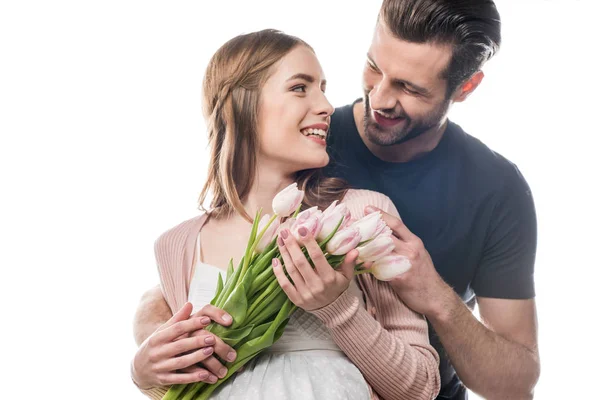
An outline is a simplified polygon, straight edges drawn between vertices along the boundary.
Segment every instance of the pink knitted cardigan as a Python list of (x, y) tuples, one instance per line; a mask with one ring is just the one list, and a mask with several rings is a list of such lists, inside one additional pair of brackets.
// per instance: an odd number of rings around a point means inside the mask
[[(427, 324), (425, 318), (411, 310), (403, 303), (388, 283), (379, 281), (369, 274), (363, 274), (356, 277), (364, 296), (366, 308), (360, 307), (358, 299), (346, 291), (328, 306), (312, 311), (327, 327), (336, 343), (359, 369), (372, 389), (373, 399), (434, 399), (440, 390), (439, 356), (429, 342)], [(196, 239), (206, 219), (205, 213), (178, 225), (162, 234), (155, 243), (155, 252), (163, 294), (173, 313), (180, 309), (187, 301)], [(343, 200), (355, 219), (362, 218), (366, 205), (373, 205), (393, 215), (399, 214), (389, 198), (379, 193), (365, 190), (349, 190)], [(142, 391), (151, 399), (161, 399), (167, 388), (158, 387)]]

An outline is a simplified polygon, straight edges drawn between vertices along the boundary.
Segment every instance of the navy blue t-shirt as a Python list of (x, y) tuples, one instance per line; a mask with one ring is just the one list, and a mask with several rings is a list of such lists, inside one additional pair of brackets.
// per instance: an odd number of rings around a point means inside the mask
[[(384, 162), (372, 154), (360, 137), (353, 115), (352, 104), (337, 109), (332, 117), (327, 147), (332, 160), (325, 170), (327, 175), (344, 178), (353, 188), (377, 191), (390, 197), (407, 227), (422, 240), (431, 257), (438, 272), (463, 300), (472, 307), (476, 296), (507, 299), (528, 299), (535, 297), (533, 277), (537, 234), (535, 209), (530, 189), (516, 166), (450, 121), (440, 142), (436, 148), (422, 157), (406, 163)], [(439, 340), (430, 325), (430, 341), (440, 355), (440, 368), (442, 387), (439, 399), (466, 399), (465, 390), (450, 363)]]

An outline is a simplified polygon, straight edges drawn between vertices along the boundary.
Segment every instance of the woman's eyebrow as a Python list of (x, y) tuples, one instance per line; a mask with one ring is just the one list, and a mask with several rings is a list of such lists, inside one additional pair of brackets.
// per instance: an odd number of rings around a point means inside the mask
[[(317, 80), (314, 77), (308, 74), (302, 73), (298, 73), (287, 79), (287, 81), (296, 80), (294, 79), (299, 79), (307, 81), (309, 83), (313, 83)], [(322, 87), (323, 86), (327, 84), (327, 82), (324, 78), (321, 82)]]

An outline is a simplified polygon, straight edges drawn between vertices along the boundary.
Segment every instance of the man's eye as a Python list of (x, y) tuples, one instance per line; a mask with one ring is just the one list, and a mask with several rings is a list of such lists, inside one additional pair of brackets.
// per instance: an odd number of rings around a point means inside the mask
[(419, 95), (419, 92), (415, 91), (410, 89), (405, 86), (404, 87), (404, 91), (409, 94), (414, 96)]
[(300, 85), (293, 87), (291, 90), (295, 92), (305, 93), (306, 91), (306, 86), (304, 85)]

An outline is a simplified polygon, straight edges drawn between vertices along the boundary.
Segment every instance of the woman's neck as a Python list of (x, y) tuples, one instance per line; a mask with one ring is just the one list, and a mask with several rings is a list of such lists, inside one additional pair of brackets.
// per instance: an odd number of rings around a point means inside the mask
[(258, 210), (262, 208), (262, 214), (272, 214), (272, 202), (274, 197), (283, 189), (294, 182), (294, 178), (293, 174), (286, 174), (282, 172), (280, 166), (270, 165), (264, 162), (259, 162), (254, 181), (247, 197), (243, 202), (244, 207), (247, 213), (253, 218)]

